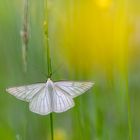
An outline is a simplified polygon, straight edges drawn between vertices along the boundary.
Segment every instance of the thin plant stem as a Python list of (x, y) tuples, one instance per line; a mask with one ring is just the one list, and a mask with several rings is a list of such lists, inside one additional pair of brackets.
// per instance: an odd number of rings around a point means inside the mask
[[(27, 53), (28, 49), (29, 35), (29, 27), (28, 29), (29, 25), (29, 0), (23, 0), (24, 4), (23, 7), (24, 5), (23, 13), (22, 30), (21, 28), (20, 34), (22, 42), (22, 56), (23, 70), (25, 76), (27, 73)], [(16, 139), (22, 139), (20, 140), (24, 139), (27, 139), (27, 135), (26, 131), (27, 133), (28, 123), (28, 117), (24, 127), (24, 131), (23, 138), (20, 136)]]
[[(49, 42), (48, 33), (47, 36), (47, 59), (48, 73), (48, 78), (51, 78), (52, 74), (52, 70), (51, 61), (50, 53)], [(53, 135), (53, 115), (51, 112), (50, 116), (50, 120), (51, 132), (51, 140), (54, 140)]]
[(27, 53), (28, 49), (29, 35), (28, 28), (29, 22), (28, 18), (29, 20), (29, 0), (24, 0), (24, 4), (23, 19), (23, 23), (21, 32), (22, 46), (22, 57), (24, 72), (28, 71), (27, 70)]
[(128, 116), (128, 120), (129, 134), (129, 140), (132, 140), (133, 139), (132, 130), (132, 123), (131, 114), (131, 110), (130, 97), (128, 90), (126, 92), (127, 100), (127, 104)]
[(54, 136), (53, 125), (53, 114), (51, 112), (50, 116), (50, 120), (51, 128), (51, 140), (54, 140)]
[[(51, 78), (52, 74), (51, 58), (50, 53), (49, 38), (49, 33), (48, 28), (49, 30), (48, 25), (48, 2), (49, 1), (45, 0), (45, 20), (44, 24), (45, 28), (43, 29), (45, 29), (44, 34), (45, 32), (46, 44), (47, 58), (47, 64), (48, 78)], [(54, 140), (54, 136), (53, 123), (53, 115), (51, 112), (50, 116), (50, 120), (51, 134), (51, 140)]]

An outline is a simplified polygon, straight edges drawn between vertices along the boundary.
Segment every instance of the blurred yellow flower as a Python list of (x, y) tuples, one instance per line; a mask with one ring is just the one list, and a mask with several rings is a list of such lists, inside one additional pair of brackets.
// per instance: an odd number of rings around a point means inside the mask
[(112, 2), (112, 0), (96, 0), (96, 3), (99, 7), (104, 9), (105, 7), (105, 9), (110, 7), (110, 6)]
[[(58, 128), (54, 130), (54, 140), (68, 140), (68, 138), (65, 130), (60, 128)], [(50, 138), (48, 139), (50, 140)], [(50, 136), (49, 135), (49, 137), (50, 137)]]
[(54, 139), (57, 140), (67, 140), (66, 136), (66, 132), (62, 129), (57, 129), (56, 128), (55, 133)]

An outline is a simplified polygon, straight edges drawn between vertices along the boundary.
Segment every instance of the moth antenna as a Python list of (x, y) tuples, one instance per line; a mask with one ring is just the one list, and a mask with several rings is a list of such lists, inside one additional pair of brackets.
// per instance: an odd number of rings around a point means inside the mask
[(46, 80), (48, 76), (48, 75), (37, 67), (36, 65), (32, 64), (31, 65), (34, 69), (35, 67), (35, 71), (36, 69)]
[(63, 64), (60, 64), (51, 74), (51, 75), (55, 75), (63, 66)]

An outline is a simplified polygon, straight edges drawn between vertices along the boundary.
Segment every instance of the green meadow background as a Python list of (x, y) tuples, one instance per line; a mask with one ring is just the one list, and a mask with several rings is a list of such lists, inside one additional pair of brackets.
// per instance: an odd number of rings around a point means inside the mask
[[(75, 99), (76, 106), (69, 111), (59, 114), (53, 113), (54, 129), (54, 140), (140, 140), (140, 52), (140, 1), (136, 0), (48, 0), (49, 21), (47, 21), (49, 34), (49, 42), (51, 54), (53, 74), (51, 79), (55, 81), (60, 80), (95, 81), (95, 84), (93, 88), (81, 96)], [(23, 72), (22, 51), (22, 44), (20, 35), (23, 19), (23, 0), (0, 0), (0, 140), (50, 140), (50, 116), (40, 116), (29, 111), (28, 107), (28, 103), (19, 100), (4, 91), (7, 87), (25, 85), (40, 82), (45, 82), (47, 78), (45, 75), (46, 73), (47, 64), (45, 60), (46, 54), (44, 36), (44, 18), (46, 14), (44, 8), (44, 0), (29, 0), (29, 46), (27, 54), (28, 58), (27, 65), (27, 72)]]

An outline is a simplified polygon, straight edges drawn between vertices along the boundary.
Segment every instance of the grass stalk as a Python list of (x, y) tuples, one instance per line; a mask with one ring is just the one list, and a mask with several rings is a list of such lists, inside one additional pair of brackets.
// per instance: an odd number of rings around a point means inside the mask
[(22, 46), (22, 57), (24, 72), (28, 71), (27, 70), (27, 53), (28, 49), (29, 35), (28, 28), (29, 22), (28, 18), (29, 20), (29, 0), (24, 0), (24, 4), (23, 19), (23, 23), (21, 32)]
[[(23, 70), (25, 76), (27, 73), (27, 53), (28, 49), (29, 35), (29, 28), (28, 30), (29, 24), (29, 0), (24, 0), (23, 3), (24, 1), (23, 16), (22, 23), (22, 27), (20, 33), (21, 38), (22, 42), (22, 56)], [(17, 138), (17, 139), (27, 139), (27, 133), (28, 123), (28, 119), (27, 117), (27, 122), (25, 123), (24, 130), (23, 138), (21, 138), (23, 137), (19, 135)]]
[(129, 135), (129, 140), (133, 140), (132, 131), (132, 123), (131, 114), (131, 110), (130, 97), (128, 90), (126, 92), (127, 103), (128, 117), (128, 121)]
[(54, 133), (53, 129), (54, 131), (53, 126), (53, 114), (51, 112), (50, 116), (50, 120), (51, 132), (51, 140), (54, 140)]
[[(46, 45), (47, 57), (47, 64), (48, 78), (51, 78), (52, 74), (51, 58), (50, 52), (49, 39), (48, 22), (49, 21), (48, 18), (48, 2), (49, 1), (45, 0), (45, 18), (44, 27), (45, 25), (44, 31), (46, 40), (46, 44), (45, 47)], [(54, 140), (54, 136), (53, 121), (53, 115), (54, 114), (50, 113), (50, 122), (51, 136), (51, 140)]]
[[(48, 78), (51, 78), (52, 73), (51, 60), (50, 53), (49, 42), (48, 35), (47, 37), (47, 59), (48, 73)], [(54, 140), (53, 135), (53, 115), (51, 112), (50, 116), (50, 120), (51, 132), (51, 140)]]

